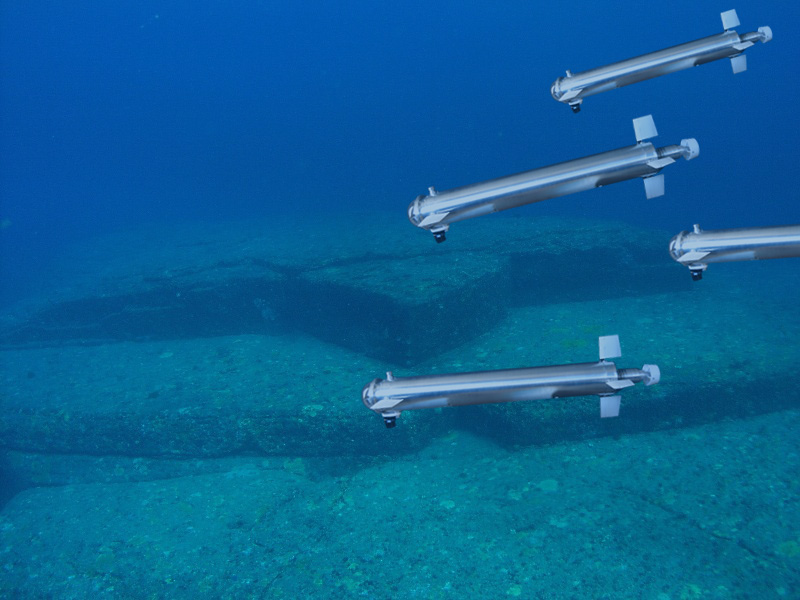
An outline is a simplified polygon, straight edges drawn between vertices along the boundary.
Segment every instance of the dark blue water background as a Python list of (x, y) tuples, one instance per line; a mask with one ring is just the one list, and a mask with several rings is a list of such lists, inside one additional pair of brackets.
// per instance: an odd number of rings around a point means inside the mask
[[(796, 186), (800, 42), (794, 34), (800, 15), (797, 3), (741, 0), (735, 7), (706, 0), (552, 3), (523, 1), (503, 2), (108, 2), (104, 1), (0, 3), (0, 200), (1, 302), (8, 303), (35, 292), (48, 263), (68, 244), (113, 231), (194, 220), (217, 221), (267, 217), (275, 212), (324, 213), (340, 210), (354, 215), (354, 236), (363, 234), (359, 213), (385, 210), (404, 220), (407, 204), (430, 185), (444, 189), (633, 144), (631, 118), (652, 113), (659, 129), (658, 145), (672, 144), (687, 136), (699, 139), (701, 157), (666, 169), (667, 196), (647, 202), (640, 182), (628, 182), (519, 210), (616, 219), (678, 231), (697, 221), (707, 228), (800, 223)], [(749, 71), (734, 77), (726, 60), (588, 99), (578, 116), (550, 97), (549, 85), (567, 69), (579, 71), (722, 31), (719, 11), (737, 8), (744, 32), (771, 25), (776, 39), (747, 51)]]

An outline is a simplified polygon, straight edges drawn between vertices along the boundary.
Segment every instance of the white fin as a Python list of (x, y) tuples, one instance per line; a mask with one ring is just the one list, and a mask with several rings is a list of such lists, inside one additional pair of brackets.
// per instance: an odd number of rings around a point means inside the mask
[(658, 134), (652, 115), (648, 115), (634, 119), (633, 122), (637, 143), (650, 138), (656, 137)]
[(721, 17), (724, 30), (732, 29), (739, 26), (740, 22), (735, 9), (733, 9), (721, 13)]
[(565, 92), (559, 100), (562, 102), (565, 102), (571, 100), (580, 94), (581, 90), (577, 88), (573, 88), (567, 92)]
[(688, 264), (700, 261), (711, 253), (707, 251), (691, 251), (681, 256), (678, 260), (681, 264)]
[(611, 335), (609, 336), (603, 336), (599, 337), (599, 356), (600, 360), (604, 360), (608, 358), (614, 358), (621, 357), (621, 349), (618, 335)]
[(426, 217), (420, 222), (419, 227), (424, 228), (438, 223), (446, 217), (448, 213), (434, 213)]
[(675, 160), (666, 156), (665, 158), (656, 159), (647, 163), (649, 167), (650, 166), (656, 169), (661, 169), (675, 162)]
[(619, 413), (621, 398), (618, 394), (614, 396), (604, 396), (600, 397), (600, 406), (601, 418), (617, 417)]
[(401, 398), (388, 398), (380, 401), (372, 405), (370, 408), (375, 411), (380, 411), (389, 409), (394, 407), (404, 400)]
[(634, 384), (633, 382), (627, 379), (620, 379), (616, 380), (613, 380), (606, 383), (613, 389), (618, 390), (633, 386)]
[(731, 57), (731, 63), (732, 69), (734, 74), (738, 74), (747, 70), (747, 58), (743, 53), (737, 56)]
[(645, 190), (647, 199), (650, 199), (662, 196), (665, 194), (664, 174), (660, 174), (655, 176), (649, 177), (644, 179)]

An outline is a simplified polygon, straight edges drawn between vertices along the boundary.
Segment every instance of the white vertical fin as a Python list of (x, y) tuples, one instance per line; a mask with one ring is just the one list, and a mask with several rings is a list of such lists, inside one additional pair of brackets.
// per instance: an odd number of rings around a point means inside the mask
[(613, 396), (604, 396), (600, 397), (600, 408), (601, 418), (618, 417), (621, 400), (621, 396), (617, 395)]
[(603, 336), (599, 337), (599, 356), (600, 360), (604, 360), (608, 358), (616, 358), (621, 356), (621, 349), (618, 335), (611, 335), (609, 336)]
[(735, 9), (733, 9), (721, 13), (721, 17), (724, 30), (732, 29), (739, 26), (740, 22)]
[(637, 143), (650, 138), (656, 137), (658, 134), (652, 115), (648, 115), (646, 116), (640, 117), (633, 120), (633, 124)]
[(747, 70), (747, 58), (745, 54), (741, 54), (730, 58), (731, 62), (732, 69), (734, 74), (738, 74)]
[(644, 181), (645, 190), (647, 199), (650, 199), (662, 196), (665, 194), (664, 174), (660, 174), (651, 177), (645, 178)]

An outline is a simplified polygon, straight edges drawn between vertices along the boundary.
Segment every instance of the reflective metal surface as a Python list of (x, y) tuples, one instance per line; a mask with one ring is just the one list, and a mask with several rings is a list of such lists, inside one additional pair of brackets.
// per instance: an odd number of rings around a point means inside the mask
[[(409, 220), (416, 226), (442, 235), (436, 241), (444, 241), (443, 232), (447, 231), (451, 223), (519, 206), (583, 191), (639, 177), (648, 178), (655, 176), (665, 167), (681, 157), (690, 160), (699, 154), (699, 147), (695, 139), (682, 140), (680, 144), (656, 148), (653, 143), (640, 141), (635, 145), (483, 182), (439, 192), (431, 188), (428, 195), (418, 196), (408, 207)], [(637, 118), (637, 138), (640, 130), (647, 130), (650, 135), (657, 135), (651, 116)], [(659, 187), (646, 186), (647, 196), (651, 198), (663, 194), (663, 182)]]
[(674, 260), (687, 266), (692, 272), (695, 279), (700, 279), (702, 271), (706, 269), (708, 264), (713, 263), (795, 257), (800, 257), (800, 225), (704, 231), (696, 224), (692, 232), (684, 231), (673, 237), (669, 245), (670, 254)]
[[(640, 382), (650, 385), (658, 382), (661, 373), (655, 365), (646, 365), (639, 369), (618, 369), (614, 363), (602, 359), (598, 362), (504, 370), (398, 378), (387, 372), (387, 379), (376, 379), (365, 386), (362, 392), (362, 399), (366, 407), (393, 421), (402, 411), (429, 408), (548, 399), (589, 395), (611, 396), (622, 389)], [(615, 339), (616, 335), (601, 339), (601, 349), (604, 339)]]
[[(728, 31), (611, 64), (574, 74), (568, 71), (566, 76), (557, 79), (551, 87), (551, 94), (555, 99), (572, 107), (574, 112), (578, 112), (584, 98), (610, 90), (725, 58), (731, 58), (733, 70), (737, 73), (746, 70), (746, 62), (742, 52), (759, 41), (765, 43), (773, 39), (770, 27), (761, 27), (758, 31), (740, 35), (735, 31)], [(723, 16), (724, 27), (739, 25), (734, 11), (727, 11)], [(734, 20), (728, 19), (732, 12)]]

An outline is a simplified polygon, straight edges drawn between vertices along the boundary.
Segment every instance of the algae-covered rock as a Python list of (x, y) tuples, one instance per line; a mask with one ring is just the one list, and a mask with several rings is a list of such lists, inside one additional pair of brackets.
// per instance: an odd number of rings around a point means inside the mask
[[(666, 254), (665, 234), (613, 223), (498, 217), (462, 222), (443, 245), (399, 219), (369, 218), (369, 236), (353, 230), (353, 220), (341, 217), (323, 221), (281, 220), (211, 229), (202, 227), (101, 241), (74, 251), (48, 294), (18, 313), (6, 315), (0, 338), (0, 437), (2, 448), (29, 456), (49, 454), (185, 459), (243, 455), (372, 456), (399, 454), (423, 447), (433, 434), (457, 427), (510, 447), (664, 429), (777, 410), (797, 401), (791, 381), (773, 374), (792, 371), (800, 319), (790, 291), (800, 278), (768, 278), (753, 286), (718, 269), (713, 286), (698, 287)], [(596, 361), (598, 335), (620, 334), (623, 352), (618, 367), (657, 363), (663, 375), (659, 386), (624, 390), (620, 418), (600, 420), (596, 397), (404, 413), (391, 432), (360, 402), (361, 387), (390, 370), (404, 376)], [(33, 460), (27, 475), (16, 465), (12, 471), (28, 481), (46, 481)], [(122, 462), (113, 467), (146, 477)], [(58, 474), (65, 469), (51, 461), (45, 466)], [(102, 467), (100, 462), (84, 471), (90, 476)]]

